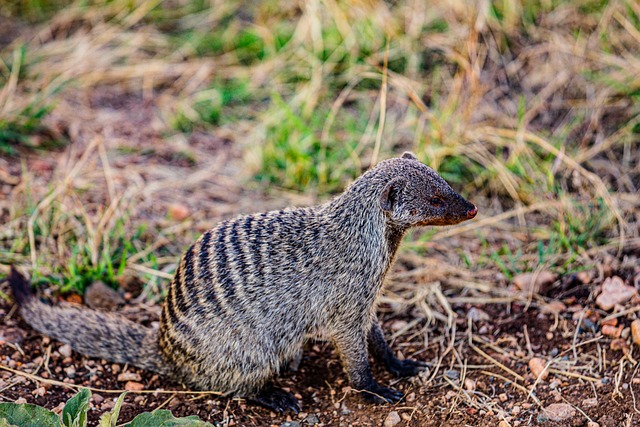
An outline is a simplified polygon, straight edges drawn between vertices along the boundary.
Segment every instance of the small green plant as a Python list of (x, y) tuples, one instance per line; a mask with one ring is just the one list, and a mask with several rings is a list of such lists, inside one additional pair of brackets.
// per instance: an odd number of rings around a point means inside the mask
[[(65, 404), (61, 417), (42, 407), (31, 404), (0, 403), (0, 427), (88, 427), (87, 414), (92, 393), (87, 389), (83, 389)], [(173, 427), (213, 427), (212, 424), (202, 421), (196, 416), (192, 416), (181, 418), (176, 418), (167, 410), (157, 410), (152, 412), (146, 412), (138, 415), (130, 422), (122, 425), (122, 427), (150, 427), (154, 426)], [(118, 399), (112, 411), (103, 414), (100, 420), (99, 427), (116, 427), (120, 409), (126, 393), (122, 393)]]

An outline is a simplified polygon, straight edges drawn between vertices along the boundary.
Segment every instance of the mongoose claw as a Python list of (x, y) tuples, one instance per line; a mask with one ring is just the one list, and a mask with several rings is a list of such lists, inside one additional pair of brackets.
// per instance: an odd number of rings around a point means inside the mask
[(404, 396), (402, 392), (392, 388), (384, 387), (374, 383), (374, 385), (368, 389), (362, 390), (361, 392), (364, 400), (371, 403), (383, 404), (392, 403), (396, 403), (400, 401)]
[(427, 364), (421, 361), (406, 359), (402, 360), (402, 359), (395, 358), (385, 364), (388, 371), (397, 377), (407, 377), (416, 375), (427, 367)]
[(301, 408), (299, 403), (292, 393), (286, 391), (276, 387), (268, 387), (263, 389), (256, 395), (248, 399), (249, 400), (275, 412), (283, 412), (290, 410), (297, 414)]

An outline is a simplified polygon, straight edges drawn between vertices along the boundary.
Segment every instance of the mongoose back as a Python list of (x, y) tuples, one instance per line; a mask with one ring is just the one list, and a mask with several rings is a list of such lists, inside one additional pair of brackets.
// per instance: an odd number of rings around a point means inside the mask
[(223, 222), (203, 234), (182, 257), (164, 302), (159, 330), (138, 325), (116, 314), (75, 307), (51, 306), (34, 297), (25, 278), (12, 268), (9, 280), (23, 317), (34, 329), (71, 345), (78, 353), (133, 365), (162, 374), (193, 388), (219, 391), (243, 397), (277, 411), (299, 410), (299, 404), (293, 395), (272, 385), (271, 380), (287, 362), (296, 356), (307, 337), (329, 339), (336, 346), (352, 387), (360, 391), (366, 400), (382, 403), (401, 400), (402, 392), (379, 385), (372, 377), (368, 352), (396, 376), (416, 375), (424, 364), (417, 361), (398, 359), (387, 344), (376, 319), (376, 301), (401, 239), (410, 227), (429, 225), (450, 225), (475, 217), (478, 209), (458, 194), (433, 170), (420, 162), (409, 152), (400, 157), (382, 161), (353, 182), (343, 193), (325, 204), (308, 208), (288, 208), (284, 210), (240, 216)]

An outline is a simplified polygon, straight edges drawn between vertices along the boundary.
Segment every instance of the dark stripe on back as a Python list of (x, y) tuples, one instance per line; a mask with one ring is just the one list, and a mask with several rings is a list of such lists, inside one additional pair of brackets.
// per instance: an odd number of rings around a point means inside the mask
[(229, 222), (225, 222), (218, 231), (218, 235), (215, 244), (215, 258), (217, 274), (220, 285), (225, 292), (225, 296), (228, 301), (235, 296), (234, 285), (229, 276), (229, 265), (227, 255), (227, 249), (225, 239), (229, 226)]
[(262, 213), (258, 219), (256, 226), (253, 231), (253, 237), (250, 241), (249, 246), (256, 276), (259, 283), (263, 282), (264, 278), (264, 269), (262, 256), (261, 249), (261, 244), (263, 237), (263, 229), (265, 221), (263, 220), (266, 218), (266, 214)]
[(236, 267), (236, 271), (237, 275), (244, 284), (246, 276), (247, 271), (247, 267), (243, 251), (242, 250), (242, 245), (241, 238), (238, 232), (239, 221), (235, 221), (232, 227), (230, 236), (230, 240), (231, 246), (233, 253), (233, 260)]
[[(212, 245), (211, 239), (214, 233), (211, 229), (203, 235), (199, 256), (199, 270), (198, 272), (199, 286), (209, 306), (207, 308), (206, 312), (211, 313), (219, 313), (222, 309), (216, 293), (216, 288), (212, 272), (211, 257), (211, 253), (210, 249)], [(196, 312), (203, 315), (204, 307), (200, 307), (199, 302)]]

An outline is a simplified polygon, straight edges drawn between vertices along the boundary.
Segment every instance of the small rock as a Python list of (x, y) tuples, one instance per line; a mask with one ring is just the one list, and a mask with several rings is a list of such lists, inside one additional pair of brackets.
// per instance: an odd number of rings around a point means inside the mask
[(640, 346), (640, 319), (635, 319), (631, 324), (631, 332), (633, 343), (639, 346)]
[(517, 416), (521, 413), (521, 407), (516, 405), (516, 406), (513, 407), (511, 411), (512, 415)]
[(26, 334), (24, 330), (18, 328), (8, 327), (0, 327), (0, 343), (2, 342), (14, 344), (21, 344)]
[(610, 349), (612, 350), (621, 351), (625, 354), (627, 354), (628, 353), (630, 349), (628, 344), (627, 344), (625, 340), (618, 338), (613, 340), (612, 340), (610, 344)]
[(469, 391), (475, 391), (476, 389), (476, 381), (473, 380), (469, 378), (466, 378), (464, 381), (464, 385), (466, 390)]
[(187, 206), (180, 204), (176, 203), (169, 206), (168, 210), (168, 214), (170, 218), (176, 221), (182, 221), (186, 219), (186, 218), (190, 216), (190, 211)]
[(598, 404), (598, 399), (596, 398), (589, 398), (582, 400), (581, 406), (584, 410), (584, 408), (589, 408), (596, 407)]
[(390, 329), (395, 332), (397, 332), (404, 329), (408, 326), (408, 322), (407, 322), (403, 320), (397, 320), (393, 322), (392, 322), (390, 326)]
[(124, 389), (128, 391), (140, 391), (144, 389), (144, 384), (138, 382), (132, 381), (128, 381), (125, 385)]
[(311, 415), (307, 416), (305, 420), (306, 424), (311, 425), (315, 425), (320, 423), (318, 416), (314, 414), (309, 414)]
[(561, 301), (555, 300), (548, 302), (540, 307), (540, 311), (543, 313), (550, 314), (558, 314), (562, 313), (567, 310), (567, 308), (565, 304)]
[(503, 420), (498, 424), (498, 427), (511, 427), (509, 423), (507, 421)]
[(544, 381), (547, 378), (549, 373), (548, 370), (545, 370), (546, 362), (540, 358), (535, 357), (529, 360), (529, 367), (533, 375), (536, 379), (539, 378)]
[(540, 415), (544, 415), (545, 418), (552, 421), (561, 422), (569, 419), (575, 416), (577, 411), (574, 407), (568, 404), (564, 403), (553, 403), (542, 409), (542, 410), (538, 418), (540, 421)]
[(413, 392), (408, 395), (407, 394), (406, 400), (407, 402), (411, 402), (415, 401), (416, 397), (416, 394)]
[(72, 349), (70, 345), (66, 344), (58, 348), (58, 353), (65, 358), (71, 357), (72, 351)]
[(74, 304), (80, 305), (83, 303), (83, 299), (80, 295), (76, 294), (71, 294), (67, 296), (66, 295), (65, 300), (68, 302)]
[(581, 271), (576, 274), (576, 278), (581, 282), (584, 284), (587, 284), (591, 282), (593, 276), (592, 272), (588, 271)]
[(91, 397), (91, 399), (96, 405), (100, 405), (104, 400), (104, 398), (102, 395), (95, 393), (93, 393)]
[(446, 377), (454, 381), (460, 380), (459, 379), (459, 372), (455, 370), (446, 370), (444, 373)]
[(614, 326), (614, 327), (618, 325), (618, 319), (616, 318), (605, 319), (607, 318), (603, 319), (599, 322), (601, 326), (607, 325)]
[(27, 400), (25, 398), (21, 397), (16, 400), (15, 401), (16, 404), (26, 404), (27, 402)]
[(134, 381), (138, 382), (142, 380), (141, 379), (140, 375), (134, 372), (123, 372), (117, 376), (117, 381), (121, 382)]
[(280, 427), (300, 427), (300, 422), (296, 421), (288, 421), (280, 425)]
[(116, 291), (101, 281), (94, 281), (87, 289), (85, 295), (85, 302), (90, 308), (112, 311), (119, 306), (124, 304), (125, 302), (122, 296)]
[(474, 307), (472, 307), (467, 313), (467, 318), (475, 322), (486, 321), (490, 320), (490, 316), (484, 311), (478, 308)]
[(499, 396), (499, 400), (503, 403), (507, 401), (508, 399), (508, 397), (506, 393), (501, 393)]
[(619, 338), (621, 335), (623, 328), (623, 326), (619, 326), (617, 327), (609, 325), (603, 325), (601, 329), (603, 335), (609, 336), (615, 338)]
[(519, 290), (528, 292), (539, 293), (544, 292), (548, 286), (552, 284), (557, 279), (557, 275), (547, 270), (536, 273), (535, 272), (520, 274), (513, 278), (513, 283)]
[(589, 421), (587, 425), (587, 427), (600, 427), (599, 423), (593, 421)]
[(43, 397), (46, 393), (46, 391), (45, 387), (39, 387), (32, 391), (32, 394), (35, 396)]
[(385, 419), (383, 426), (386, 427), (393, 427), (400, 423), (401, 419), (397, 411), (391, 411)]
[(625, 285), (624, 281), (619, 276), (615, 276), (606, 279), (602, 286), (602, 291), (596, 299), (596, 304), (603, 310), (608, 311), (615, 307), (615, 305), (625, 303), (634, 298), (638, 298), (638, 293), (635, 288)]

